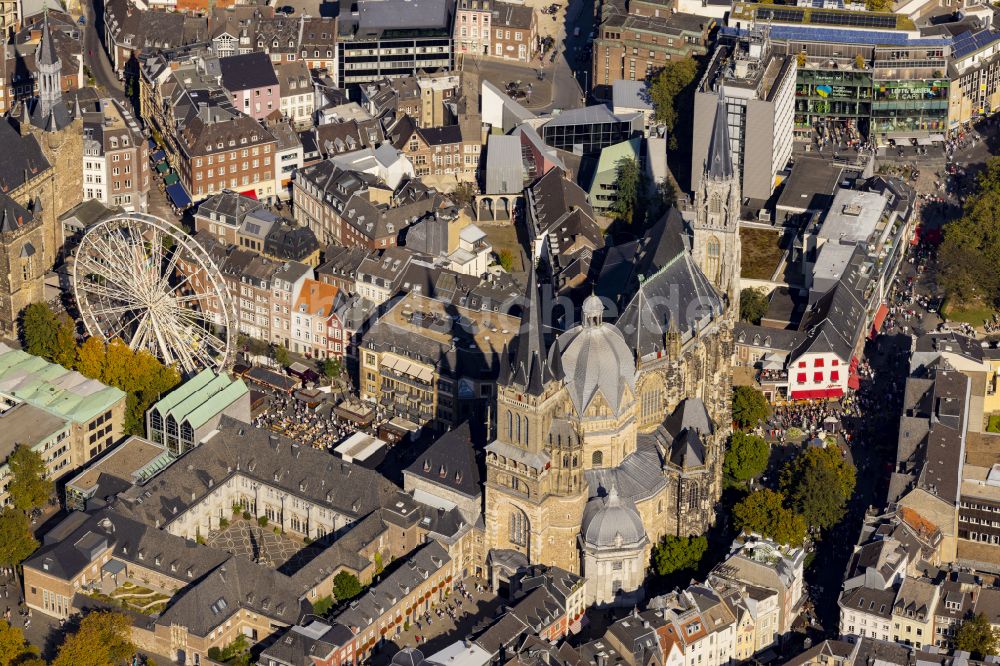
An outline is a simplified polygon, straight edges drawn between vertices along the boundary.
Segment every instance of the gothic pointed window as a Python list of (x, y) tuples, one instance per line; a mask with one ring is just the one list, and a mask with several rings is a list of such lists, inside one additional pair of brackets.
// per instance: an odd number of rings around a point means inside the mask
[(511, 507), (510, 515), (509, 534), (509, 540), (511, 544), (522, 547), (526, 547), (528, 542), (529, 524), (528, 519), (524, 512), (515, 507)]
[(598, 450), (593, 452), (592, 457), (592, 467), (599, 467), (603, 465), (603, 455), (602, 451)]
[(722, 210), (722, 197), (717, 193), (711, 196), (709, 204), (709, 214), (721, 214)]
[(720, 265), (720, 256), (721, 252), (719, 239), (714, 236), (708, 239), (706, 250), (706, 255), (705, 272), (708, 278), (714, 282), (718, 280), (719, 269)]
[(697, 509), (699, 505), (700, 501), (700, 488), (696, 485), (692, 485), (689, 490), (688, 503), (689, 509)]

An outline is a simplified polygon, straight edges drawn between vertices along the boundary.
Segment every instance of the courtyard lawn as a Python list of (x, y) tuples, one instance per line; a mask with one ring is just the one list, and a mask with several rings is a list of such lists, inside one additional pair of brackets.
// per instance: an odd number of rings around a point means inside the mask
[(978, 303), (960, 303), (953, 305), (948, 301), (942, 310), (942, 313), (948, 321), (964, 322), (974, 326), (981, 326), (987, 321), (991, 320), (995, 312), (994, 308)]
[(988, 421), (986, 431), (992, 433), (1000, 433), (1000, 414), (993, 414), (988, 417)]
[(525, 271), (522, 259), (522, 250), (518, 241), (516, 229), (513, 224), (484, 224), (481, 226), (493, 248), (493, 253), (498, 256), (502, 250), (508, 250), (511, 254), (513, 260), (510, 273), (520, 273)]
[(765, 229), (741, 228), (740, 233), (742, 248), (741, 276), (750, 279), (769, 280), (777, 269), (784, 253), (781, 233)]

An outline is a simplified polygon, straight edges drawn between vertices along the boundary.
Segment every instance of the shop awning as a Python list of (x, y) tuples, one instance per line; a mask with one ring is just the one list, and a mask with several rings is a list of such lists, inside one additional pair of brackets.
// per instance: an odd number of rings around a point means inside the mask
[(166, 193), (175, 207), (179, 209), (184, 209), (192, 204), (192, 200), (184, 188), (179, 182), (166, 187)]
[(170, 169), (169, 165), (165, 162), (160, 162), (156, 165), (156, 169), (159, 173), (163, 174), (167, 173)]
[(842, 388), (830, 388), (828, 389), (821, 389), (794, 391), (790, 394), (793, 400), (810, 400), (831, 399), (840, 398), (843, 394)]
[(179, 178), (176, 173), (171, 173), (164, 177), (164, 184), (167, 186), (173, 185), (179, 181)]
[(878, 334), (882, 327), (889, 312), (889, 310), (886, 304), (882, 303), (878, 307), (873, 320), (871, 336), (874, 337)]
[(860, 387), (860, 379), (857, 374), (852, 372), (848, 378), (848, 388), (852, 390), (858, 390)]
[(157, 150), (151, 154), (150, 158), (154, 163), (162, 161), (166, 158), (165, 151), (161, 150)]
[(255, 200), (257, 200), (256, 190), (252, 189), (239, 193), (243, 196)]

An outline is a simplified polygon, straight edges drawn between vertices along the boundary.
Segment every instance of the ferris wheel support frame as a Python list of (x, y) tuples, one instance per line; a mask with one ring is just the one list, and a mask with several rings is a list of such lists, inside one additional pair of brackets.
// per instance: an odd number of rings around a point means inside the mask
[[(234, 305), (220, 270), (205, 249), (181, 229), (158, 217), (144, 213), (134, 212), (116, 215), (88, 227), (74, 253), (72, 276), (74, 298), (88, 334), (109, 341), (132, 329), (131, 339), (124, 340), (131, 349), (146, 349), (168, 364), (177, 363), (184, 372), (194, 372), (204, 367), (225, 368), (231, 361), (234, 354), (237, 319)], [(205, 289), (197, 294), (177, 294), (178, 290), (190, 281), (195, 274), (200, 274), (206, 282)], [(217, 298), (220, 306), (211, 312), (205, 307), (202, 312), (181, 306), (185, 302), (204, 301)], [(182, 253), (195, 264), (174, 284), (170, 284)], [(132, 296), (132, 304), (106, 306), (98, 311), (87, 294), (123, 302)], [(119, 311), (124, 314), (107, 335), (97, 319), (103, 315), (112, 315)], [(192, 331), (208, 325), (223, 330), (221, 337), (207, 331), (196, 341), (194, 337), (185, 338), (184, 330)], [(132, 243), (139, 237), (149, 246), (141, 253), (122, 238), (121, 230), (127, 230)], [(192, 343), (202, 344), (217, 356), (195, 353)], [(134, 279), (128, 290), (116, 291), (113, 286)], [(168, 238), (173, 244), (168, 258), (163, 243)], [(216, 322), (212, 315), (221, 312), (223, 322)], [(86, 279), (92, 275), (102, 279), (103, 283)], [(219, 341), (222, 345), (208, 343), (210, 339)], [(86, 252), (92, 247), (97, 257)]]

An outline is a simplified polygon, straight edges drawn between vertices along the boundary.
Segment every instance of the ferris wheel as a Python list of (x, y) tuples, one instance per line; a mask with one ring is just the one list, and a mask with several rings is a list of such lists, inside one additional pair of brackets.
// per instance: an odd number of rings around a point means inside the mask
[(234, 345), (235, 319), (230, 298), (221, 274), (206, 251), (187, 234), (160, 218), (142, 213), (124, 213), (95, 224), (87, 229), (75, 253), (72, 270), (74, 293), (79, 311), (89, 334), (108, 341), (120, 339), (134, 350), (147, 350), (168, 365), (176, 363), (183, 372), (192, 373), (205, 368), (222, 369), (229, 360)]

